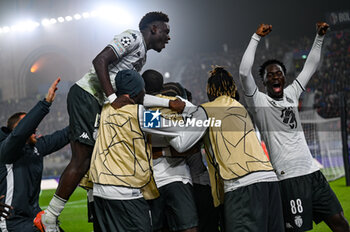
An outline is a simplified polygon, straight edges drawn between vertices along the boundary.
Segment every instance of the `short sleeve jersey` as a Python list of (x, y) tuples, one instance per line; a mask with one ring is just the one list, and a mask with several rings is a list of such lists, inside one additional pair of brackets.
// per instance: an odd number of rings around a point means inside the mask
[(284, 89), (283, 99), (275, 100), (256, 89), (252, 96), (246, 96), (246, 101), (250, 111), (253, 115), (255, 121), (260, 131), (268, 149), (272, 164), (275, 170), (279, 180), (305, 175), (317, 171), (319, 169), (310, 152), (305, 138), (301, 124), (297, 107), (298, 107), (298, 100), (303, 89), (297, 79), (290, 85)]
[[(116, 91), (115, 81), (115, 77), (120, 70), (128, 70), (126, 69), (134, 70), (140, 72), (146, 61), (146, 54), (147, 50), (145, 42), (141, 32), (134, 30), (128, 30), (115, 36), (112, 41), (108, 45), (108, 47), (112, 48), (114, 52), (117, 57), (117, 60), (109, 65), (108, 68), (110, 79), (112, 85), (114, 90)], [(103, 91), (102, 87), (95, 71), (94, 67), (91, 67), (88, 73), (85, 74), (76, 84), (94, 96), (98, 101), (102, 105), (106, 97)]]

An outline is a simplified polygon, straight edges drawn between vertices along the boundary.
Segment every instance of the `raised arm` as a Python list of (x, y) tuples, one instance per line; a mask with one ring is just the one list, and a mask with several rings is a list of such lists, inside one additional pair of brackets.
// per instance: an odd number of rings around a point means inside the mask
[(326, 22), (320, 22), (316, 24), (317, 28), (317, 33), (313, 44), (310, 52), (307, 59), (301, 72), (298, 76), (297, 79), (302, 86), (304, 88), (305, 88), (312, 75), (314, 74), (319, 64), (321, 57), (321, 50), (324, 38), (324, 36), (326, 33), (329, 26)]
[(25, 144), (30, 135), (34, 133), (36, 128), (49, 111), (49, 108), (54, 100), (56, 95), (57, 85), (61, 78), (57, 78), (52, 84), (47, 93), (45, 100), (40, 101), (35, 107), (33, 107), (6, 138), (5, 140), (0, 143), (0, 163), (5, 163), (7, 164), (12, 163), (19, 159), (22, 153), (20, 152)]
[(256, 49), (261, 38), (262, 37), (266, 36), (268, 34), (272, 31), (272, 26), (270, 25), (264, 24), (260, 24), (258, 28), (255, 33), (254, 33), (246, 50), (242, 58), (242, 59), (239, 70), (240, 79), (245, 95), (249, 96), (253, 95), (257, 88), (254, 78), (251, 72), (253, 66), (256, 50)]

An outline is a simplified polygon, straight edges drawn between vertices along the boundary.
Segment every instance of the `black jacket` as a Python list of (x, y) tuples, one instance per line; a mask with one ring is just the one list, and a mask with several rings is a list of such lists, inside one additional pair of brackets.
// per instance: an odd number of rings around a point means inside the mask
[(7, 225), (8, 229), (15, 228), (21, 228), (20, 225), (24, 218), (23, 217), (33, 220), (37, 213), (41, 211), (39, 204), (39, 197), (43, 168), (43, 157), (60, 149), (69, 143), (68, 134), (68, 127), (52, 134), (38, 138), (35, 145), (26, 144), (27, 139), (33, 134), (41, 121), (49, 111), (50, 104), (44, 100), (38, 103), (19, 123), (11, 133), (6, 127), (1, 128), (0, 133), (0, 195), (5, 195), (4, 199), (8, 205), (12, 205), (14, 209), (11, 216), (7, 221)]

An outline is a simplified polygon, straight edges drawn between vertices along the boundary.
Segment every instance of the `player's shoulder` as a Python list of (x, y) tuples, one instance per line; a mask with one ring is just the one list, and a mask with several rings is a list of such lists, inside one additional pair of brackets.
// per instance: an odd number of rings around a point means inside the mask
[(129, 39), (134, 42), (136, 41), (140, 41), (142, 37), (142, 36), (141, 32), (136, 30), (129, 29), (122, 32), (122, 33), (115, 36), (116, 37), (125, 37)]
[(297, 97), (301, 94), (300, 93), (304, 91), (304, 89), (301, 85), (297, 79), (295, 80), (289, 85), (284, 89), (284, 94), (289, 96), (292, 97)]

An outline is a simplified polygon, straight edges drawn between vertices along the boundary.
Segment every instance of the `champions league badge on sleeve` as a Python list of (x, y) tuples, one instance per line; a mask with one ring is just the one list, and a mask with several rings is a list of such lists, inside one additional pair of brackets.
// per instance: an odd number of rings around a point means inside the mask
[(159, 110), (155, 111), (148, 110), (150, 111), (144, 111), (144, 122), (143, 127), (146, 128), (160, 128), (161, 126), (161, 114)]
[(128, 37), (124, 37), (120, 40), (122, 41), (120, 41), (124, 48), (128, 48), (126, 47), (130, 46), (131, 42), (131, 39)]

